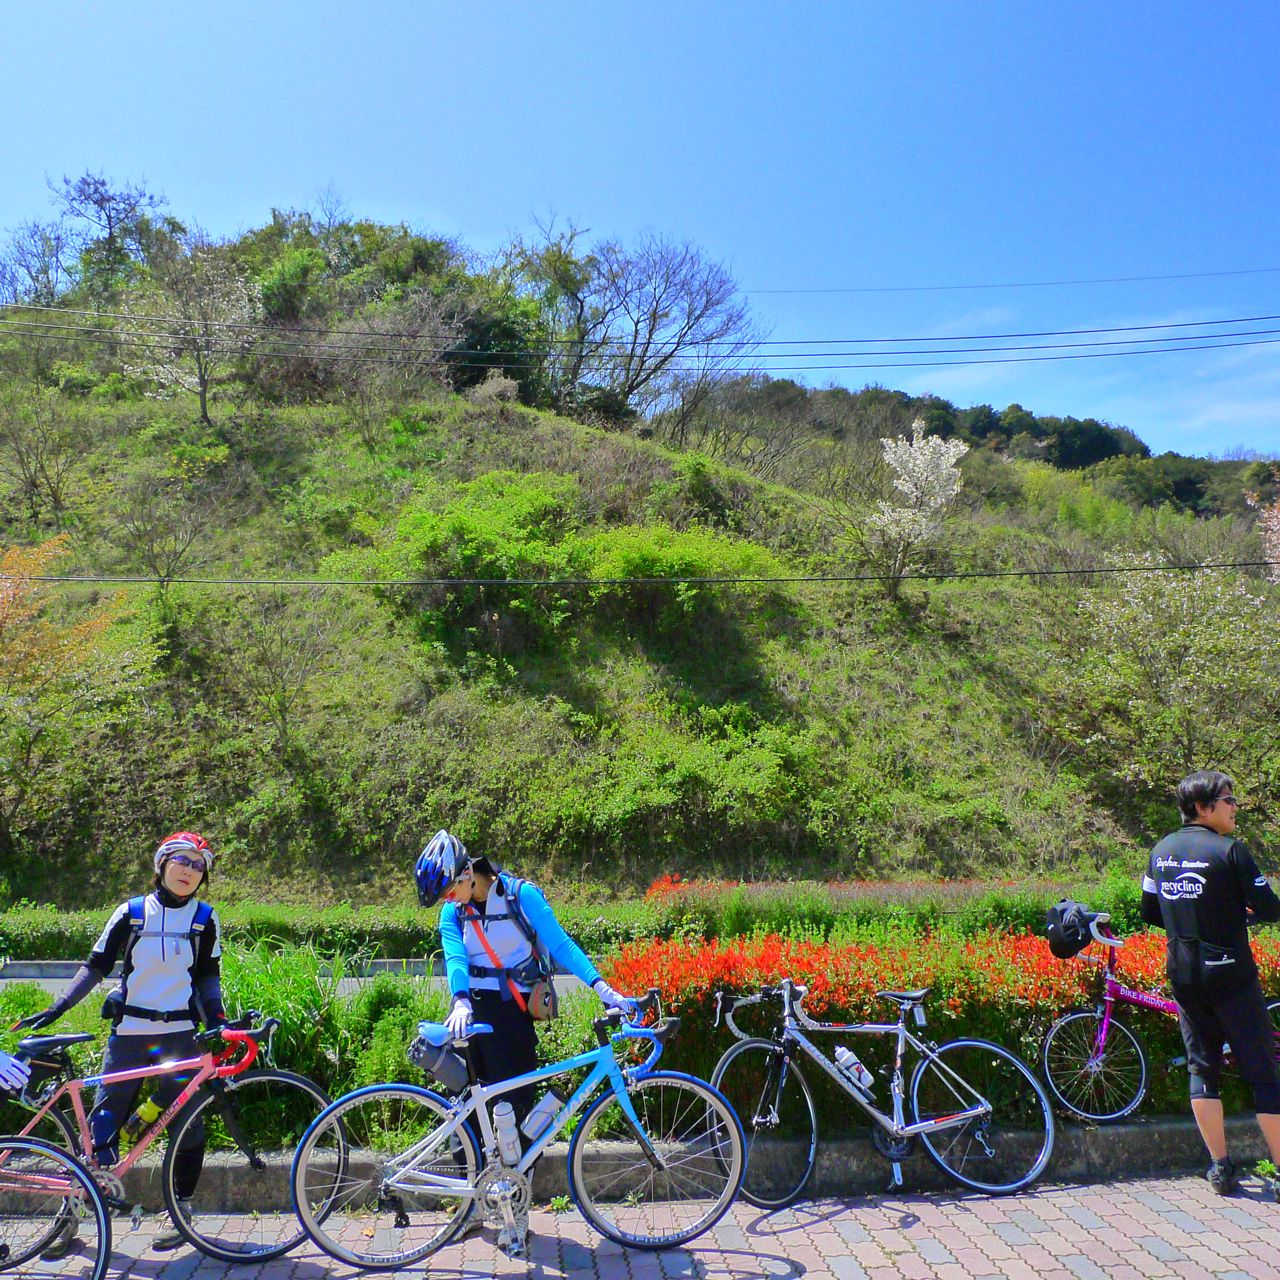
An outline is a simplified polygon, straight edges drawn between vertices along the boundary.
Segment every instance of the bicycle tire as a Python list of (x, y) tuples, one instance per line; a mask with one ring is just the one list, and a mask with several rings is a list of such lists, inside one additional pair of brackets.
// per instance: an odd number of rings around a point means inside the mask
[(734, 1108), (744, 1131), (745, 1165), (741, 1194), (748, 1202), (760, 1208), (777, 1209), (797, 1200), (813, 1173), (818, 1135), (817, 1112), (811, 1091), (797, 1062), (777, 1042), (761, 1038), (736, 1042), (719, 1058), (711, 1078), (711, 1085), (720, 1091)]
[[(659, 1177), (612, 1089), (600, 1095), (588, 1108), (574, 1132), (568, 1155), (570, 1192), (581, 1213), (601, 1235), (625, 1247), (651, 1251), (685, 1244), (716, 1224), (729, 1209), (740, 1188), (745, 1165), (745, 1145), (740, 1122), (725, 1097), (705, 1081), (674, 1072), (655, 1072), (628, 1082), (627, 1093), (648, 1142), (666, 1164)], [(671, 1229), (659, 1232), (654, 1223), (663, 1214), (671, 1219)], [(682, 1214), (675, 1206), (687, 1202), (689, 1211)], [(667, 1192), (646, 1197), (645, 1192)]]
[[(0, 1268), (0, 1274), (8, 1274), (21, 1266), (23, 1279), (44, 1274), (70, 1277), (74, 1280), (103, 1280), (112, 1254), (111, 1218), (99, 1189), (88, 1170), (75, 1157), (55, 1144), (28, 1137), (0, 1137)], [(91, 1254), (68, 1262), (67, 1258), (49, 1262), (47, 1270), (25, 1266), (39, 1255), (62, 1231), (69, 1211), (81, 1221), (92, 1221), (96, 1239)], [(84, 1207), (67, 1209), (72, 1200)]]
[[(475, 1204), (473, 1195), (422, 1194), (415, 1198), (403, 1187), (386, 1190), (391, 1166), (452, 1117), (450, 1105), (438, 1095), (412, 1084), (372, 1085), (339, 1098), (318, 1116), (302, 1139), (293, 1162), (290, 1181), (294, 1207), (308, 1236), (330, 1257), (366, 1270), (395, 1269), (421, 1260), (445, 1245), (463, 1225)], [(465, 1123), (456, 1130), (448, 1151), (415, 1171), (434, 1170), (453, 1176), (463, 1175), (473, 1189), (481, 1164), (479, 1148), (471, 1129)]]
[[(163, 1192), (169, 1215), (186, 1240), (206, 1255), (228, 1263), (259, 1262), (282, 1256), (308, 1238), (292, 1207), (289, 1179), (292, 1155), (304, 1133), (332, 1101), (320, 1087), (298, 1074), (263, 1068), (228, 1077), (203, 1088), (171, 1123), (162, 1172)], [(183, 1177), (182, 1144), (194, 1127), (203, 1124), (206, 1132), (204, 1164), (191, 1199), (191, 1217), (179, 1207), (179, 1185)]]
[(994, 1194), (1009, 1194), (1027, 1187), (1046, 1169), (1053, 1151), (1055, 1128), (1052, 1107), (1041, 1083), (1023, 1060), (997, 1044), (977, 1039), (960, 1039), (940, 1045), (915, 1065), (910, 1090), (912, 1113), (916, 1123), (969, 1108), (974, 1100), (948, 1077), (952, 1073), (991, 1104), (991, 1113), (958, 1126), (918, 1135), (931, 1159), (954, 1180), (971, 1189)]
[(1116, 1123), (1133, 1112), (1140, 1105), (1147, 1090), (1148, 1068), (1146, 1056), (1136, 1036), (1123, 1024), (1112, 1018), (1108, 1027), (1108, 1039), (1102, 1055), (1095, 1054), (1098, 1030), (1103, 1016), (1094, 1008), (1069, 1012), (1051, 1025), (1042, 1043), (1041, 1064), (1045, 1082), (1058, 1103), (1076, 1117), (1099, 1124)]

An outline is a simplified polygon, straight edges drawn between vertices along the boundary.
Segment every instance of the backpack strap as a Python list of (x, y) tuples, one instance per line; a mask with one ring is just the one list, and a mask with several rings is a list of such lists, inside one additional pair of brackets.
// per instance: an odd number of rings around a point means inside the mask
[(131, 898), (128, 902), (128, 923), (130, 934), (125, 946), (122, 958), (122, 974), (119, 990), (122, 1006), (126, 998), (128, 979), (132, 969), (132, 952), (143, 931), (145, 920), (145, 894)]
[(495, 970), (505, 981), (510, 993), (510, 997), (514, 999), (521, 1012), (527, 1012), (527, 1002), (512, 978), (510, 970), (503, 967), (499, 958), (489, 942), (480, 919), (474, 908), (469, 905), (465, 908), (465, 919), (471, 923), (484, 950), (493, 964)]

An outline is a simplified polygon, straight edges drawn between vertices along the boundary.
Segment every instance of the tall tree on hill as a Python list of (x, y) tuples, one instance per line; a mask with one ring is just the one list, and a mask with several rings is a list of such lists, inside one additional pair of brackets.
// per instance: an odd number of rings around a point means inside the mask
[(741, 361), (757, 341), (737, 285), (724, 267), (707, 259), (695, 245), (646, 234), (631, 249), (611, 240), (586, 247), (582, 230), (572, 227), (561, 233), (544, 227), (541, 244), (516, 243), (508, 253), (509, 266), (522, 288), (538, 300), (546, 335), (544, 382), (547, 397), (556, 408), (576, 415), (645, 413), (702, 396), (721, 377), (741, 372)]
[(50, 181), (49, 186), (61, 215), (91, 228), (75, 242), (79, 252), (81, 278), (92, 299), (99, 302), (108, 300), (131, 278), (135, 265), (147, 263), (154, 253), (183, 231), (181, 224), (169, 216), (155, 217), (166, 203), (163, 196), (148, 192), (144, 186), (125, 183), (118, 187), (104, 175), (87, 172), (74, 180), (64, 176), (60, 187)]

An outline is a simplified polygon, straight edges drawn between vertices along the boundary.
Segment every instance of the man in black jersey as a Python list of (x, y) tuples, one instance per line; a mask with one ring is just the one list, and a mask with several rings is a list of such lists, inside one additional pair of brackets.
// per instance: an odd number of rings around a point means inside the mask
[(1274, 1162), (1280, 1166), (1280, 1078), (1274, 1033), (1247, 934), (1249, 923), (1280, 921), (1280, 902), (1245, 845), (1234, 837), (1237, 805), (1230, 776), (1203, 770), (1185, 777), (1176, 790), (1184, 825), (1153, 848), (1143, 882), (1142, 917), (1147, 923), (1164, 928), (1167, 934), (1167, 972), (1180, 1012), (1180, 1024), (1187, 1051), (1192, 1111), (1212, 1161), (1207, 1177), (1216, 1191), (1228, 1195), (1237, 1185), (1237, 1170), (1228, 1156), (1219, 1084), (1224, 1043), (1229, 1043), (1242, 1078), (1252, 1086), (1257, 1117)]

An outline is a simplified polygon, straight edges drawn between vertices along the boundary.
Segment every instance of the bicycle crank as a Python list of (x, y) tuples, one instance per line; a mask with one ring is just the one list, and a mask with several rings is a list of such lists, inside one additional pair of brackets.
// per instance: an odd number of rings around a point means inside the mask
[(489, 1166), (479, 1176), (476, 1183), (477, 1198), (486, 1223), (498, 1228), (498, 1246), (508, 1256), (516, 1259), (527, 1257), (528, 1218), (531, 1201), (531, 1187), (527, 1177), (513, 1169), (503, 1166)]

